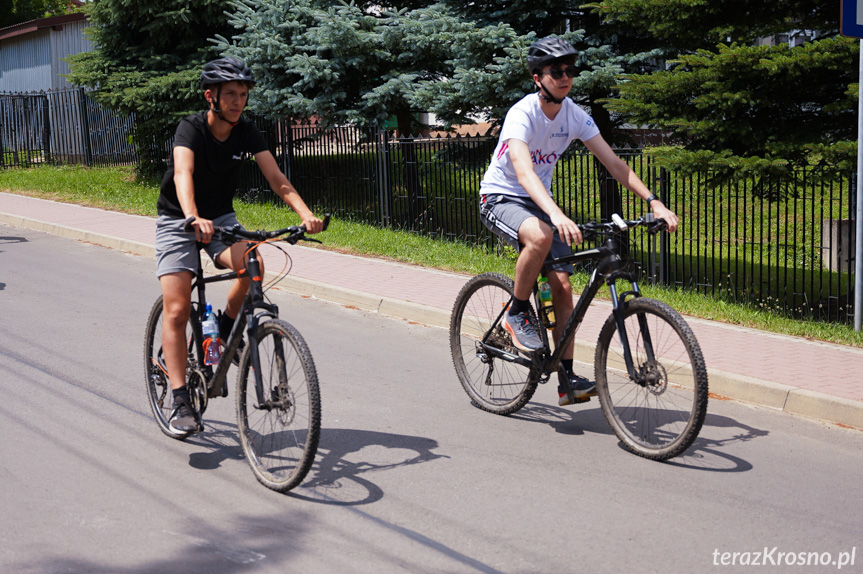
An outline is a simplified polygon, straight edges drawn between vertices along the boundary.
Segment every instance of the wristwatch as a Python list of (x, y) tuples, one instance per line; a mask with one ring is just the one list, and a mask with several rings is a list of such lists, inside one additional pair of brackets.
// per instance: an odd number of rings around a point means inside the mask
[(645, 200), (649, 207), (652, 201), (658, 199), (652, 192)]

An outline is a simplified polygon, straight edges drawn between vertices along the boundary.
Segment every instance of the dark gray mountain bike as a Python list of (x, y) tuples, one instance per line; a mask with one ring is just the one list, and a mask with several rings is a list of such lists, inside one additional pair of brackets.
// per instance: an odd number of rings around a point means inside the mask
[[(303, 240), (316, 241), (305, 237), (305, 226), (295, 226), (273, 231), (248, 231), (238, 226), (216, 228), (216, 233), (228, 244), (247, 240), (247, 268), (238, 272), (230, 272), (208, 277), (204, 275), (198, 250), (198, 270), (192, 286), (193, 293), (192, 308), (185, 336), (188, 351), (186, 377), (199, 432), (204, 430), (203, 415), (211, 398), (228, 396), (226, 378), (231, 363), (238, 363), (236, 402), (239, 437), (246, 457), (258, 481), (270, 489), (283, 492), (300, 484), (313, 464), (320, 436), (321, 408), (317, 375), (312, 356), (303, 338), (293, 326), (279, 318), (278, 308), (266, 299), (258, 251), (259, 245), (280, 239), (290, 244)], [(248, 276), (251, 281), (242, 309), (224, 346), (220, 362), (216, 367), (205, 365), (202, 328), (201, 324), (206, 305), (205, 284), (231, 280), (239, 276)], [(147, 324), (144, 348), (145, 381), (149, 403), (158, 426), (169, 437), (182, 440), (195, 433), (179, 433), (168, 426), (173, 410), (173, 399), (162, 351), (163, 301), (161, 295), (153, 305)], [(328, 216), (324, 222), (324, 230), (330, 221)]]
[[(696, 438), (705, 418), (708, 400), (708, 377), (702, 353), (692, 330), (680, 315), (665, 303), (641, 296), (636, 279), (620, 249), (625, 230), (643, 226), (653, 235), (666, 227), (665, 222), (650, 215), (635, 220), (624, 220), (615, 214), (611, 223), (590, 222), (579, 226), (586, 241), (601, 239), (603, 243), (598, 247), (559, 258), (555, 262), (596, 262), (596, 266), (570, 317), (566, 321), (564, 330), (552, 353), (548, 334), (531, 309), (531, 317), (544, 343), (544, 348), (530, 354), (515, 348), (509, 333), (503, 328), (504, 315), (512, 299), (513, 280), (497, 273), (485, 273), (471, 278), (458, 295), (451, 315), (450, 342), (454, 365), (462, 386), (474, 403), (483, 410), (502, 415), (513, 414), (529, 402), (538, 386), (561, 368), (561, 353), (572, 341), (593, 299), (604, 283), (610, 288), (613, 309), (600, 332), (594, 356), (595, 379), (600, 404), (606, 419), (624, 446), (635, 454), (655, 460), (665, 460), (683, 453)], [(541, 309), (536, 285), (533, 289), (535, 309)], [(617, 292), (618, 280), (630, 286), (623, 292)], [(551, 262), (542, 267), (545, 274)]]

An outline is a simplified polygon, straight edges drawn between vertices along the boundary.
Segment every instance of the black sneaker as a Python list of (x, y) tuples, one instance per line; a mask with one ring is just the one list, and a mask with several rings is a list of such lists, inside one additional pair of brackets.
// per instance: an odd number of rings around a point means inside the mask
[(537, 332), (535, 326), (531, 323), (528, 312), (525, 312), (512, 315), (507, 312), (504, 323), (504, 327), (511, 335), (515, 346), (525, 352), (533, 352), (542, 348), (543, 344)]
[(583, 377), (570, 373), (568, 376), (568, 383), (570, 392), (563, 386), (564, 382), (563, 377), (559, 375), (559, 385), (558, 389), (559, 397), (559, 405), (564, 406), (588, 402), (591, 396), (596, 396), (597, 394), (595, 382)]
[(179, 434), (184, 434), (197, 431), (198, 427), (197, 421), (191, 408), (186, 402), (180, 402), (179, 405), (175, 403), (175, 407), (170, 418), (169, 425), (171, 429)]
[(233, 361), (232, 361), (234, 365), (239, 366), (241, 357), (245, 349), (245, 340), (241, 340), (233, 357)]

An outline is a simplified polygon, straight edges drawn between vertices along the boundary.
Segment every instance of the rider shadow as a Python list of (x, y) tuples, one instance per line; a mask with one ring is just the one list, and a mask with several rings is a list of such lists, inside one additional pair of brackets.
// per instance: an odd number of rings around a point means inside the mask
[[(28, 238), (23, 237), (13, 236), (0, 236), (0, 245), (16, 243), (22, 243), (29, 242)], [(0, 284), (3, 287), (5, 287), (5, 284)], [(4, 251), (0, 250), (0, 254)]]
[(211, 470), (219, 468), (225, 460), (237, 460), (244, 461), (244, 454), (238, 437), (236, 424), (219, 421), (207, 420), (205, 431), (188, 438), (185, 443), (203, 447), (207, 450), (190, 453), (189, 458), (189, 463), (191, 467), (202, 470)]
[[(373, 503), (383, 498), (383, 490), (364, 476), (374, 472), (386, 471), (448, 457), (432, 451), (440, 446), (435, 440), (427, 438), (353, 429), (322, 429), (314, 465), (301, 485), (285, 494), (291, 497), (324, 504), (344, 506), (353, 506)], [(241, 461), (246, 464), (243, 450), (238, 437), (236, 424), (217, 421), (207, 420), (205, 431), (188, 438), (185, 442), (205, 449), (189, 454), (189, 463), (194, 469), (213, 470), (219, 468), (225, 460)]]
[(285, 494), (292, 497), (328, 505), (353, 506), (373, 503), (384, 497), (382, 489), (366, 477), (372, 473), (390, 470), (449, 457), (432, 452), (439, 446), (437, 441), (428, 438), (354, 429), (322, 429), (320, 441), (314, 466), (301, 486)]
[(594, 408), (574, 410), (570, 407), (565, 408), (537, 403), (530, 403), (516, 413), (509, 415), (509, 418), (547, 424), (558, 433), (568, 435), (578, 436), (589, 433), (609, 435), (613, 434), (606, 421), (600, 408)]

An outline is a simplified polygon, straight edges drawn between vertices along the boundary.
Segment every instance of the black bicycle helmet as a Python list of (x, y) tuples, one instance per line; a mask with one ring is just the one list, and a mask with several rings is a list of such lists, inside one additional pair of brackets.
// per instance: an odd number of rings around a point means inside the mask
[(204, 65), (201, 76), (201, 88), (208, 86), (233, 81), (245, 82), (251, 85), (256, 84), (251, 70), (242, 60), (232, 57), (225, 57), (208, 62)]
[(570, 57), (574, 60), (577, 53), (576, 49), (569, 43), (555, 36), (548, 36), (535, 42), (529, 47), (527, 60), (529, 71), (531, 75), (538, 74), (544, 66), (556, 60), (563, 58)]

